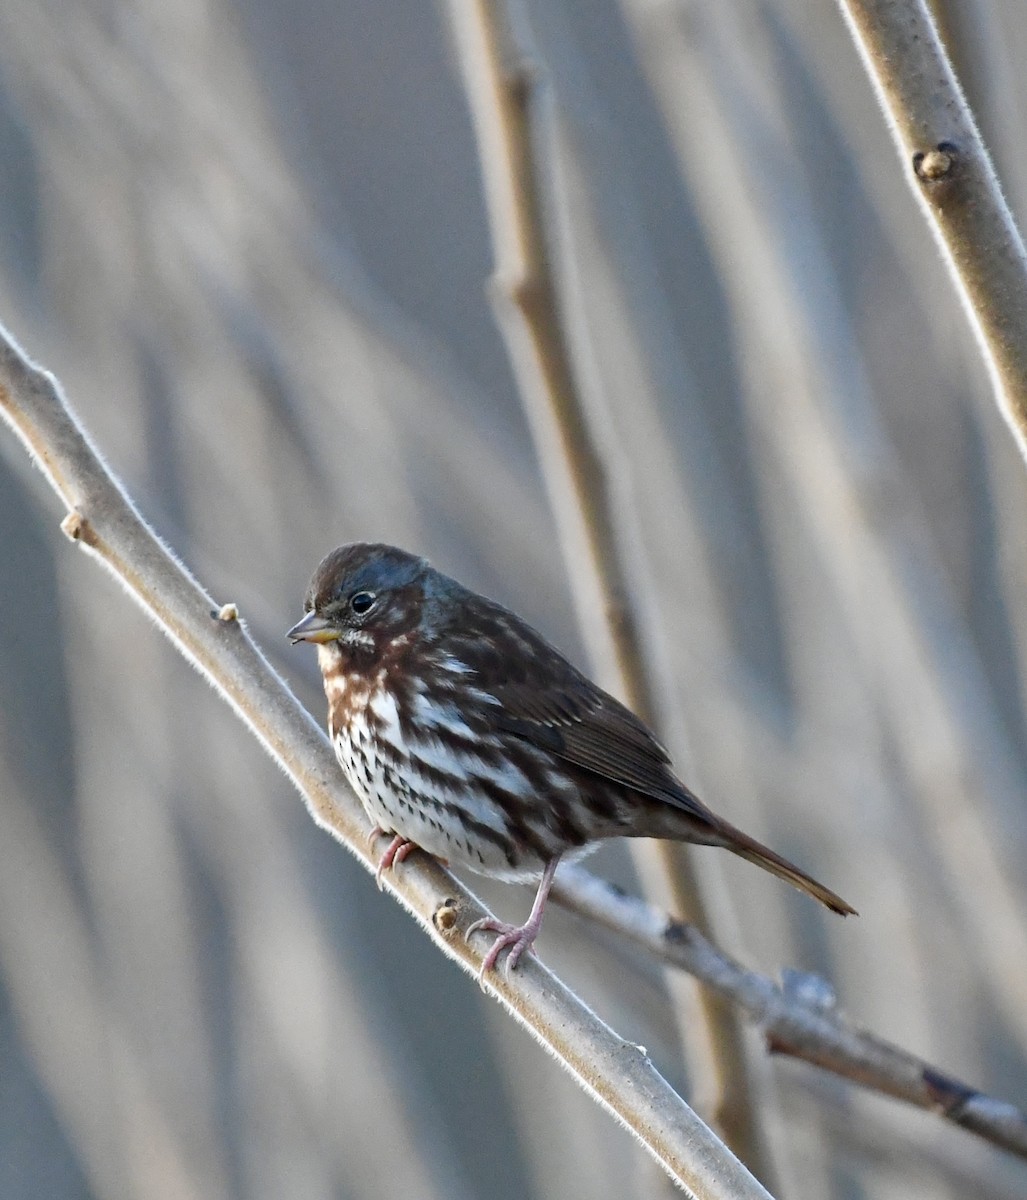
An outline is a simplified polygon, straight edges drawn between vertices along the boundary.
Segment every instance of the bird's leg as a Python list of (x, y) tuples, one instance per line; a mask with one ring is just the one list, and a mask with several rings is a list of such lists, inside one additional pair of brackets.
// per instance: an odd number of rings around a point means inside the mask
[[(417, 847), (415, 843), (396, 833), (380, 859), (376, 870), (375, 877), (378, 888), (382, 888), (382, 875), (384, 871), (390, 869), (397, 863), (401, 863)], [(386, 832), (376, 825), (369, 835), (369, 841), (373, 844), (375, 840)]]
[(466, 938), (479, 931), (495, 932), (499, 935), (483, 961), (479, 974), (479, 981), (483, 980), (487, 973), (494, 969), (500, 955), (505, 949), (509, 950), (506, 962), (506, 971), (515, 969), (520, 958), (525, 951), (531, 949), (541, 927), (545, 907), (561, 855), (556, 855), (545, 866), (528, 920), (521, 927), (491, 918), (484, 918), (473, 923), (467, 930)]

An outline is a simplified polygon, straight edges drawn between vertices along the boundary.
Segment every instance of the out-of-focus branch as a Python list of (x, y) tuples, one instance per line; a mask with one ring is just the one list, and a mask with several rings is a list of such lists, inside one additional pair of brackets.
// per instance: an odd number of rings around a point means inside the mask
[(953, 275), (990, 371), (999, 406), (1023, 454), (1027, 457), (1027, 253), (1006, 204), (990, 160), (924, 0), (839, 0), (887, 117), (913, 189), (920, 200)]
[[(364, 817), (345, 787), (326, 738), (267, 664), (229, 605), (219, 609), (149, 530), (93, 450), (64, 403), (51, 377), (29, 365), (9, 340), (0, 347), (0, 412), (22, 439), (70, 511), (63, 526), (85, 548), (93, 552), (241, 716), (298, 787), (314, 819), (373, 872), (377, 861), (367, 848)], [(563, 905), (638, 944), (668, 964), (684, 970), (744, 1010), (759, 1026), (772, 1050), (800, 1058), (871, 1089), (936, 1112), (985, 1139), (1027, 1159), (1027, 1117), (1016, 1108), (962, 1085), (910, 1054), (846, 1024), (834, 1010), (824, 988), (784, 988), (732, 960), (694, 929), (574, 867), (561, 869), (554, 894)], [(653, 1156), (702, 1197), (763, 1197), (767, 1195), (680, 1102), (636, 1047), (617, 1038), (532, 957), (509, 979), (495, 978), (498, 997), (600, 1101), (632, 1129), (640, 1122)], [(463, 940), (462, 931), (483, 912), (475, 898), (430, 860), (415, 857), (385, 883), (447, 953), (474, 974), (481, 959)], [(728, 1190), (711, 1189), (700, 1177), (705, 1166), (715, 1162)]]
[(836, 1010), (833, 992), (824, 980), (795, 975), (793, 985), (783, 987), (728, 957), (692, 926), (686, 925), (575, 866), (566, 866), (559, 871), (552, 895), (563, 906), (634, 942), (658, 958), (691, 974), (745, 1011), (759, 1029), (771, 1051), (804, 1060), (862, 1086), (932, 1112), (1027, 1160), (1027, 1115), (1013, 1105), (985, 1095), (943, 1073), (917, 1057), (849, 1024)]
[[(623, 545), (624, 505), (613, 484), (609, 454), (577, 382), (547, 231), (546, 201), (555, 202), (552, 166), (552, 138), (541, 147), (547, 100), (544, 71), (533, 50), (525, 11), (516, 0), (454, 0), (451, 9), (478, 143), (495, 257), (491, 297), (528, 412), (562, 542), (579, 618), (599, 679), (641, 716), (654, 724), (658, 707), (636, 619), (642, 609)], [(705, 1095), (714, 1122), (732, 1146), (766, 1179), (770, 1169), (762, 1146), (740, 1026), (735, 1015), (707, 994), (698, 1003), (701, 1025), (689, 1019), (686, 1041), (695, 1083)], [(643, 881), (659, 878), (662, 890), (682, 916), (707, 929), (711, 917), (683, 847), (652, 843), (632, 847)]]
[[(1023, 781), (978, 659), (891, 443), (873, 406), (857, 343), (841, 311), (832, 307), (832, 272), (794, 149), (773, 118), (732, 102), (752, 64), (742, 50), (741, 30), (759, 5), (724, 7), (729, 19), (718, 33), (704, 19), (690, 24), (686, 35), (668, 7), (639, 0), (627, 5), (690, 188), (699, 202), (720, 277), (753, 347), (747, 356), (759, 366), (746, 390), (753, 426), (776, 462), (775, 491), (782, 480), (839, 599), (839, 609), (858, 651), (856, 662), (874, 686), (874, 703), (882, 705), (885, 728), (923, 814), (924, 842), (938, 858), (938, 874), (916, 888), (942, 880), (946, 899), (963, 918), (968, 954), (980, 965), (983, 981), (1016, 1026), (1022, 1021), (1027, 955), (1017, 861), (1008, 832), (1019, 827)], [(889, 819), (881, 833), (894, 838), (897, 823)], [(806, 636), (797, 623), (792, 638)], [(1002, 821), (991, 814), (1001, 804)]]
[[(250, 639), (233, 604), (217, 606), (144, 522), (71, 413), (54, 378), (30, 362), (0, 326), (0, 413), (20, 438), (69, 511), (61, 526), (69, 537), (98, 558), (242, 718), (298, 788), (314, 820), (333, 835), (373, 873), (376, 863), (367, 842), (366, 820), (356, 800), (345, 787), (329, 742)], [(618, 1118), (669, 1174), (703, 1200), (768, 1200), (769, 1194), (668, 1085), (640, 1048), (620, 1038), (532, 956), (512, 976), (490, 975), (488, 985), (511, 1014), (528, 1028), (586, 1090)], [(421, 856), (386, 876), (385, 884), (445, 952), (471, 974), (479, 972), (483, 939), (470, 946), (464, 935), (471, 922), (487, 914), (478, 901), (436, 863)]]
[(451, 8), (478, 144), (495, 260), (490, 293), (533, 429), (567, 562), (580, 622), (597, 673), (606, 680), (615, 680), (642, 716), (651, 721), (655, 704), (639, 644), (634, 594), (616, 537), (615, 502), (605, 453), (578, 390), (548, 242), (534, 131), (535, 114), (543, 100), (543, 69), (530, 50), (523, 11), (506, 0), (455, 0)]

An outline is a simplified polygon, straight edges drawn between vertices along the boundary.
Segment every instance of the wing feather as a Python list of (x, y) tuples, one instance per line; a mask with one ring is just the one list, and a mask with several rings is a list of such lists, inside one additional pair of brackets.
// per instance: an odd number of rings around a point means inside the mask
[(718, 820), (673, 774), (668, 753), (645, 724), (626, 707), (592, 682), (532, 628), (496, 603), (470, 596), (447, 630), (447, 649), (473, 670), (476, 685), (493, 700), (482, 714), (492, 726), (524, 739), (583, 770), (630, 790), (667, 804), (707, 823)]
[(493, 719), (497, 726), (526, 739), (578, 767), (614, 783), (680, 809), (703, 820), (713, 820), (711, 812), (673, 774), (668, 753), (642, 721), (612, 697), (581, 676), (559, 688), (551, 686), (543, 692), (537, 684), (500, 684), (489, 689), (500, 705)]

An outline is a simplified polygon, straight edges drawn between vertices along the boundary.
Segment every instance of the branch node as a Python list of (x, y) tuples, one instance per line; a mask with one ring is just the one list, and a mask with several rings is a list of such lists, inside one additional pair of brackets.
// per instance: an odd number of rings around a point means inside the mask
[(486, 282), (485, 289), (490, 303), (501, 307), (512, 306), (518, 312), (527, 318), (540, 311), (546, 288), (545, 282), (524, 269), (515, 269), (511, 267), (502, 267), (495, 270)]
[(774, 1055), (781, 1054), (788, 1055), (792, 1053), (793, 1049), (786, 1039), (779, 1038), (774, 1032), (769, 1032), (764, 1035), (764, 1044), (768, 1055)]
[(783, 994), (789, 999), (822, 1013), (833, 1012), (837, 1007), (837, 994), (830, 982), (816, 974), (802, 971), (792, 968), (783, 968), (781, 974)]
[(947, 1116), (954, 1119), (967, 1103), (980, 1094), (976, 1090), (948, 1076), (929, 1067), (925, 1067), (922, 1073), (923, 1084), (934, 1106)]
[(959, 159), (959, 149), (953, 142), (944, 141), (927, 151), (918, 151), (913, 155), (912, 162), (914, 173), (921, 182), (928, 185), (939, 183), (951, 179), (957, 167)]
[(454, 898), (445, 898), (432, 914), (432, 922), (437, 931), (444, 935), (449, 935), (457, 928), (459, 912), (459, 902)]
[(86, 535), (89, 523), (78, 509), (72, 509), (63, 519), (60, 526), (61, 530), (71, 541), (76, 542), (83, 539)]
[(686, 945), (692, 942), (695, 930), (693, 924), (670, 917), (667, 921), (662, 934), (662, 940), (671, 945)]
[(221, 606), (219, 610), (212, 610), (211, 614), (214, 619), (223, 622), (237, 622), (239, 619), (239, 611), (237, 605), (231, 601)]

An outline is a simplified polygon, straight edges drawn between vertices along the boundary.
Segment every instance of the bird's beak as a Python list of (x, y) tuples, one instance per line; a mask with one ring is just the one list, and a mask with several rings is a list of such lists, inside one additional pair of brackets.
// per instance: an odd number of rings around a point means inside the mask
[(337, 640), (340, 636), (340, 632), (315, 612), (312, 611), (304, 616), (286, 635), (294, 645), (304, 641), (321, 644)]

